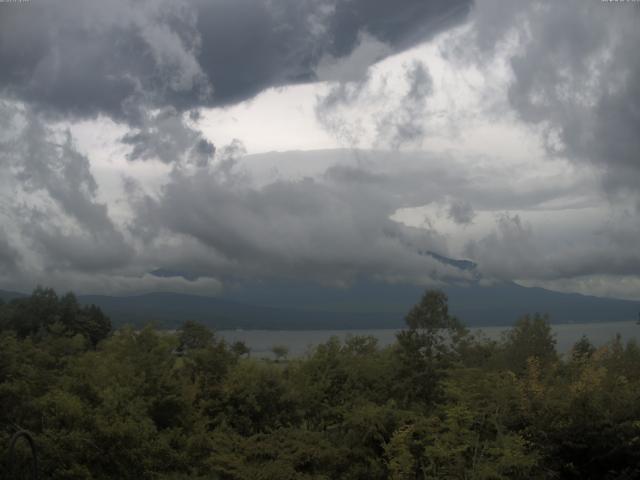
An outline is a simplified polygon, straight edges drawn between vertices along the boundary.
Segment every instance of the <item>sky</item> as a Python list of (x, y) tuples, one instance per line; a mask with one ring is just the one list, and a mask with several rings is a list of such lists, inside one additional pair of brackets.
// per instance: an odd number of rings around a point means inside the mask
[(546, 1), (462, 0), (113, 0), (64, 0), (56, 1), (0, 2), (0, 289), (29, 290), (38, 284), (79, 292), (115, 294), (170, 291), (217, 295), (238, 281), (308, 281), (344, 289), (361, 280), (434, 286), (475, 282), (479, 276), (444, 263), (425, 252), (475, 262), (483, 283), (510, 281), (554, 290), (640, 300), (640, 27), (640, 2), (585, 0)]

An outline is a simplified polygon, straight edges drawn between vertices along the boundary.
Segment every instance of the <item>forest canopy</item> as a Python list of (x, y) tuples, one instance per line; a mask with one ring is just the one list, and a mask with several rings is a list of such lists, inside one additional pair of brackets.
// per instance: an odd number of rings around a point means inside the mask
[[(112, 330), (109, 319), (96, 307), (79, 305), (73, 294), (58, 296), (53, 290), (38, 288), (31, 296), (0, 304), (0, 451), (5, 451), (14, 432), (25, 429), (35, 436), (42, 478), (61, 479), (364, 479), (637, 478), (640, 474), (640, 349), (634, 340), (624, 344), (619, 337), (598, 349), (586, 338), (578, 339), (570, 354), (559, 356), (547, 317), (538, 314), (522, 316), (499, 341), (472, 334), (449, 311), (445, 294), (429, 290), (406, 317), (406, 326), (392, 346), (381, 348), (374, 337), (353, 336), (344, 341), (333, 338), (303, 357), (291, 358), (281, 346), (274, 345), (275, 360), (254, 358), (243, 343), (228, 344), (204, 325), (187, 321), (174, 333), (153, 328)], [(0, 477), (12, 478), (5, 455), (0, 462)], [(27, 452), (20, 450), (18, 469), (26, 462)]]

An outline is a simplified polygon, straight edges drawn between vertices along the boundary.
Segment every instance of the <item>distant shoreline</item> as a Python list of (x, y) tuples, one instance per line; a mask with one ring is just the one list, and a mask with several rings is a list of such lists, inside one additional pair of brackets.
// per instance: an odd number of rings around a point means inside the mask
[[(217, 330), (216, 333), (229, 342), (244, 341), (253, 353), (258, 356), (270, 357), (272, 347), (276, 345), (286, 346), (290, 352), (291, 356), (302, 356), (312, 348), (325, 342), (335, 336), (343, 340), (350, 336), (362, 336), (371, 335), (378, 339), (380, 346), (387, 346), (395, 342), (395, 334), (403, 328), (387, 328), (373, 329), (327, 329), (301, 330), (285, 329), (281, 330), (267, 329), (229, 329)], [(600, 346), (614, 339), (616, 334), (620, 334), (624, 342), (634, 339), (640, 339), (640, 326), (634, 321), (618, 321), (616, 322), (559, 323), (550, 324), (557, 341), (556, 348), (559, 353), (567, 353), (576, 342), (585, 334), (595, 346)], [(487, 338), (497, 340), (504, 331), (508, 330), (511, 326), (498, 326), (468, 327), (472, 333), (482, 332)]]

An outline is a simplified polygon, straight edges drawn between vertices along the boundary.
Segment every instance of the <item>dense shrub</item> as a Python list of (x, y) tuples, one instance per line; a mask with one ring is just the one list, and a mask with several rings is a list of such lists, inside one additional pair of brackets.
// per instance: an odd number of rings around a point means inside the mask
[[(353, 337), (343, 342), (333, 338), (305, 357), (274, 361), (250, 358), (245, 346), (229, 346), (205, 327), (189, 322), (176, 333), (126, 328), (110, 333), (108, 319), (96, 308), (79, 306), (72, 295), (58, 297), (52, 290), (38, 289), (32, 297), (0, 305), (0, 445), (4, 447), (17, 428), (27, 429), (34, 433), (40, 454), (42, 478), (63, 479), (187, 479), (368, 479), (637, 478), (640, 472), (640, 349), (633, 341), (625, 345), (618, 339), (597, 350), (584, 338), (565, 359), (558, 355), (546, 317), (524, 317), (499, 342), (473, 337), (448, 313), (446, 296), (430, 291), (407, 316), (408, 327), (391, 347), (380, 348), (372, 337)], [(2, 458), (0, 477), (8, 478), (6, 460)]]

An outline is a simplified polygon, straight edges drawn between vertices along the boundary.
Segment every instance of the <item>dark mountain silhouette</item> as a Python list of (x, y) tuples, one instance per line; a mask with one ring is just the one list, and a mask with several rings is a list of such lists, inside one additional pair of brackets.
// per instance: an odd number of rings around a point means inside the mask
[[(640, 302), (556, 292), (540, 288), (528, 288), (509, 282), (488, 286), (473, 285), (465, 286), (450, 286), (442, 289), (448, 294), (450, 310), (468, 326), (509, 325), (526, 313), (550, 313), (552, 323), (580, 323), (636, 320), (640, 308)], [(375, 313), (389, 322), (389, 326), (401, 325), (404, 315), (419, 299), (425, 288), (410, 285), (371, 283), (361, 282), (348, 289), (335, 289), (299, 284), (291, 285), (271, 283), (267, 284), (245, 285), (228, 296), (233, 299), (280, 308), (295, 308), (307, 311), (330, 311), (351, 312), (366, 315)]]
[[(220, 297), (211, 297), (172, 293), (154, 293), (132, 296), (78, 295), (80, 303), (99, 305), (116, 325), (128, 324), (139, 325), (154, 321), (160, 327), (174, 328), (186, 320), (200, 321), (217, 329), (335, 329), (398, 328), (403, 326), (404, 314), (418, 301), (424, 290), (418, 286), (367, 282), (358, 282), (349, 288), (320, 287), (314, 284), (277, 282), (270, 281), (238, 284)], [(581, 323), (637, 320), (640, 309), (640, 302), (555, 292), (539, 288), (526, 288), (512, 282), (489, 286), (452, 286), (443, 289), (449, 296), (450, 311), (470, 326), (509, 325), (525, 313), (549, 313), (553, 323)], [(0, 291), (0, 298), (11, 299), (21, 294)]]
[(16, 298), (20, 298), (25, 296), (26, 294), (20, 292), (10, 291), (0, 290), (0, 300), (2, 300), (6, 302)]

